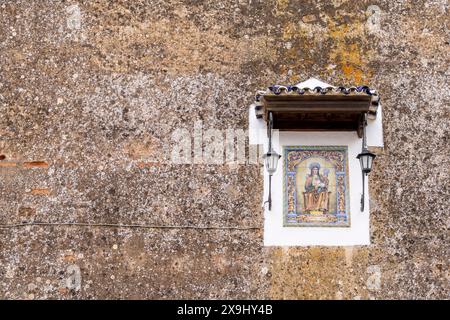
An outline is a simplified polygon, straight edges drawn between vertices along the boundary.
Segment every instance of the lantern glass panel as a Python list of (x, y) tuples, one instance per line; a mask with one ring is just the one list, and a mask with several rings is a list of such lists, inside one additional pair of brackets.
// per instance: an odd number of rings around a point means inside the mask
[(364, 156), (365, 162), (364, 160), (365, 164), (365, 165), (364, 169), (366, 170), (370, 170), (370, 165), (369, 167), (370, 160), (371, 158), (369, 154), (368, 154)]
[(364, 162), (364, 157), (362, 156), (360, 157), (359, 158), (360, 165), (362, 170), (364, 170), (364, 164), (363, 160)]
[(367, 169), (371, 170), (372, 166), (373, 158), (370, 154), (368, 157)]

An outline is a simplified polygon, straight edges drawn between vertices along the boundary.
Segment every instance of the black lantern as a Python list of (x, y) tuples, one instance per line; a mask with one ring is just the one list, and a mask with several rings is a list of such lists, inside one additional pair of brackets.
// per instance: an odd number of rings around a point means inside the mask
[(366, 149), (363, 149), (361, 153), (357, 155), (357, 159), (359, 159), (361, 167), (362, 172), (367, 175), (371, 171), (374, 158), (377, 156)]
[(279, 158), (280, 160), (281, 155), (280, 155), (275, 151), (272, 149), (273, 150), (269, 150), (265, 155), (264, 153), (263, 157), (265, 164), (266, 169), (270, 176), (272, 176), (276, 171), (278, 163)]
[(271, 111), (269, 114), (268, 137), (269, 141), (268, 146), (268, 151), (267, 153), (263, 155), (263, 157), (265, 164), (266, 169), (269, 174), (269, 193), (268, 198), (269, 212), (271, 209), (272, 202), (271, 195), (271, 180), (272, 176), (276, 171), (278, 163), (278, 160), (282, 157), (277, 152), (273, 150), (272, 145), (272, 137), (273, 121), (273, 117)]
[(357, 158), (360, 162), (362, 173), (362, 187), (361, 208), (361, 212), (365, 211), (364, 210), (364, 204), (365, 184), (365, 176), (367, 176), (371, 171), (373, 163), (373, 161), (376, 156), (376, 155), (368, 151), (366, 143), (366, 127), (367, 123), (366, 116), (364, 114), (363, 127), (362, 151), (361, 153), (357, 155)]

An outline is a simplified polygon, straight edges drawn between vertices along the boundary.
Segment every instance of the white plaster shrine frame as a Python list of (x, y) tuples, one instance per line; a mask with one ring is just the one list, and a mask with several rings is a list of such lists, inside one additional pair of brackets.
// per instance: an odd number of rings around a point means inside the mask
[[(267, 205), (264, 206), (264, 246), (337, 246), (370, 245), (370, 211), (369, 202), (370, 196), (368, 187), (370, 179), (366, 179), (365, 212), (360, 212), (360, 202), (362, 190), (362, 174), (359, 162), (356, 157), (361, 151), (362, 139), (358, 138), (357, 132), (298, 132), (273, 130), (273, 148), (282, 155), (282, 146), (347, 146), (348, 150), (350, 214), (351, 223), (350, 227), (305, 227), (283, 226), (283, 161), (280, 161), (276, 172), (272, 178), (272, 211), (268, 210)], [(255, 118), (254, 104), (249, 109), (249, 144), (262, 144), (265, 153), (267, 150), (267, 134), (265, 120)], [(377, 112), (377, 116), (374, 120), (369, 119), (366, 130), (368, 146), (383, 147), (382, 112), (380, 104)], [(267, 200), (268, 192), (268, 173), (264, 169), (264, 189), (262, 203)]]

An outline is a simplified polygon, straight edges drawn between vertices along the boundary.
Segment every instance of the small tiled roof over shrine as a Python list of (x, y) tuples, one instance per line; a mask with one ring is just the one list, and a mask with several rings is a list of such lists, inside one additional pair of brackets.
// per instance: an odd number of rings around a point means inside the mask
[(347, 87), (330, 85), (319, 80), (312, 78), (294, 85), (273, 85), (264, 90), (258, 90), (255, 99), (255, 109), (257, 117), (266, 119), (268, 112), (272, 112), (274, 119), (274, 127), (283, 130), (338, 130), (349, 131), (356, 130), (360, 134), (364, 114), (368, 114), (369, 118), (375, 118), (380, 101), (377, 91), (366, 86), (355, 86)]

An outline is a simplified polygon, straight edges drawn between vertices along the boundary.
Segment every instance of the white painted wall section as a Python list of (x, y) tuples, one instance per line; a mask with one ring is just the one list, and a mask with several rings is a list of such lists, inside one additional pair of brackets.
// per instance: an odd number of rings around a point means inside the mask
[[(349, 181), (350, 211), (351, 227), (283, 227), (283, 162), (280, 161), (277, 171), (272, 179), (272, 211), (268, 211), (267, 204), (264, 210), (264, 245), (269, 246), (337, 246), (370, 245), (370, 216), (368, 184), (369, 177), (366, 182), (365, 212), (360, 212), (360, 202), (362, 190), (362, 175), (359, 162), (356, 158), (357, 154), (361, 152), (361, 140), (355, 132), (279, 132), (275, 129), (273, 137), (273, 145), (275, 150), (282, 155), (282, 146), (309, 146), (313, 145), (320, 146), (347, 146), (349, 162)], [(254, 105), (249, 109), (249, 144), (262, 144), (267, 152), (267, 137), (266, 124), (264, 120), (255, 118)], [(377, 116), (374, 120), (368, 119), (368, 124), (366, 129), (368, 146), (383, 147), (382, 110), (380, 105), (378, 109)], [(264, 169), (264, 189), (262, 203), (267, 200), (268, 192), (268, 174)]]

